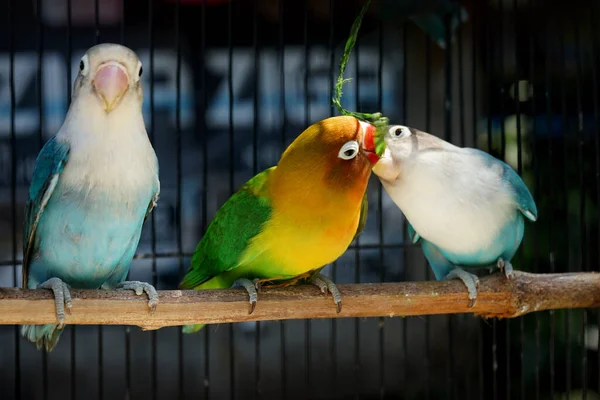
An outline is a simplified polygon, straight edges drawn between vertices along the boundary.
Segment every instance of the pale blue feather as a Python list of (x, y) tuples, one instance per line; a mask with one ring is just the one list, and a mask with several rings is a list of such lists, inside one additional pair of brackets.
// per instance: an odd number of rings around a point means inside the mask
[[(110, 194), (101, 190), (90, 190), (69, 186), (60, 179), (61, 173), (68, 163), (69, 145), (52, 137), (41, 150), (35, 165), (26, 208), (25, 229), (25, 251), (23, 267), (23, 286), (32, 289), (53, 277), (57, 277), (73, 288), (91, 289), (100, 288), (111, 289), (126, 278), (140, 238), (143, 222), (154, 206), (153, 196), (159, 192), (158, 181), (151, 187), (145, 187), (126, 204), (112, 199)], [(35, 326), (24, 326), (24, 335), (41, 347), (44, 342), (49, 350), (55, 345), (62, 330), (55, 324)]]
[(471, 268), (488, 268), (496, 265), (498, 259), (501, 258), (506, 261), (510, 261), (514, 256), (519, 247), (523, 237), (524, 231), (524, 219), (520, 213), (515, 213), (515, 219), (507, 222), (490, 247), (482, 248), (475, 252), (465, 253), (454, 253), (441, 249), (433, 243), (421, 238), (417, 239), (420, 243), (425, 256), (429, 262), (436, 277), (439, 280), (443, 279), (454, 267)]
[(33, 241), (32, 235), (35, 231), (45, 207), (55, 188), (59, 174), (62, 172), (67, 161), (70, 149), (68, 144), (58, 141), (53, 136), (42, 148), (37, 158), (31, 180), (25, 212), (24, 237), (23, 287), (27, 286), (27, 269), (30, 260)]
[(508, 262), (513, 258), (521, 243), (524, 233), (524, 222), (523, 215), (534, 222), (537, 218), (537, 207), (531, 194), (519, 175), (507, 164), (478, 149), (463, 149), (475, 153), (483, 158), (488, 166), (498, 165), (502, 167), (502, 180), (509, 183), (515, 203), (519, 205), (511, 219), (507, 220), (505, 224), (500, 230), (491, 245), (485, 248), (481, 248), (474, 252), (462, 253), (451, 252), (440, 248), (433, 243), (421, 238), (409, 222), (408, 227), (409, 236), (413, 243), (420, 242), (423, 251), (432, 268), (437, 280), (443, 279), (454, 267), (471, 268), (486, 268), (495, 266), (499, 258)]
[(147, 135), (142, 114), (143, 89), (140, 79), (142, 68), (140, 60), (132, 50), (116, 44), (105, 43), (90, 48), (80, 61), (81, 68), (74, 83), (72, 101), (64, 121), (56, 136), (48, 141), (38, 155), (34, 169), (25, 211), (23, 277), (23, 287), (52, 290), (55, 302), (57, 325), (23, 326), (22, 335), (39, 347), (50, 351), (57, 343), (67, 313), (72, 309), (70, 288), (81, 289), (113, 288), (147, 294), (149, 311), (154, 311), (159, 300), (155, 288), (146, 282), (125, 281), (140, 238), (143, 223), (156, 204), (159, 192), (158, 161)]
[(529, 190), (521, 178), (514, 169), (504, 162), (496, 158), (485, 152), (478, 149), (469, 148), (464, 150), (470, 151), (480, 155), (489, 165), (497, 164), (502, 166), (503, 170), (503, 180), (508, 182), (514, 191), (513, 196), (514, 194), (515, 201), (519, 206), (520, 211), (529, 219), (532, 221), (536, 221), (538, 214), (537, 207), (533, 198)]

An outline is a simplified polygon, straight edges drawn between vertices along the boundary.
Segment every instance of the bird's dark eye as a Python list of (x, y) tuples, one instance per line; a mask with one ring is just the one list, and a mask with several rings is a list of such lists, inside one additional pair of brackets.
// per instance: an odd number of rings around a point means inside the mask
[(79, 68), (80, 72), (79, 72), (82, 76), (86, 76), (88, 73), (89, 65), (89, 61), (88, 56), (86, 53), (81, 59), (79, 64)]
[(341, 148), (338, 154), (338, 157), (344, 160), (349, 160), (355, 158), (357, 155), (359, 150), (359, 146), (358, 142), (353, 140), (353, 141), (346, 142)]
[(138, 76), (141, 77), (143, 72), (143, 67), (140, 66), (140, 67), (139, 71)]
[(395, 126), (390, 126), (388, 131), (390, 136), (395, 139), (401, 139), (403, 140), (408, 138), (412, 136), (414, 131), (410, 128), (405, 126), (399, 125), (393, 125)]

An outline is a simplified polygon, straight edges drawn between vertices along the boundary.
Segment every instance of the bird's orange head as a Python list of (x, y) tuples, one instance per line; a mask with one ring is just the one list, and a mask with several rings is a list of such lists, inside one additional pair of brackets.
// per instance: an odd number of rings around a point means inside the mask
[[(300, 190), (322, 190), (353, 193), (359, 201), (364, 194), (372, 166), (380, 159), (375, 153), (374, 144), (372, 138), (375, 130), (374, 126), (350, 116), (338, 116), (319, 121), (306, 129), (286, 150), (279, 161), (277, 169)], [(371, 139), (364, 141), (365, 137)]]

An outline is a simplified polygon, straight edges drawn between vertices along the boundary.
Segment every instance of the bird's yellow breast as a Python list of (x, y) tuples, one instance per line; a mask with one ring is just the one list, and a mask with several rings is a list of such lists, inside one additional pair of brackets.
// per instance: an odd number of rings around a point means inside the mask
[(360, 212), (358, 208), (355, 215), (350, 217), (332, 214), (324, 218), (316, 218), (308, 220), (300, 215), (291, 216), (275, 212), (270, 220), (266, 222), (261, 233), (254, 238), (242, 258), (241, 263), (250, 267), (249, 273), (254, 276), (291, 278), (325, 266), (334, 261), (344, 253), (356, 233)]
[(273, 169), (264, 185), (257, 189), (257, 194), (269, 199), (272, 211), (268, 220), (263, 223), (260, 233), (250, 240), (249, 246), (242, 256), (238, 265), (246, 276), (270, 278), (277, 277), (289, 279), (323, 267), (334, 261), (344, 253), (356, 234), (360, 218), (361, 206), (368, 180), (368, 173), (357, 177), (345, 177), (332, 181), (328, 172), (332, 167), (323, 162), (312, 162), (309, 166), (287, 165), (285, 169), (280, 165)]

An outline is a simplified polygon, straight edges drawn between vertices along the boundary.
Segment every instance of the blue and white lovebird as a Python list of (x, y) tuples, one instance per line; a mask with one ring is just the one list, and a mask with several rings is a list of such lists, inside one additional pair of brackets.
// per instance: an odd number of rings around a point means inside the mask
[(373, 171), (380, 179), (386, 191), (408, 220), (409, 235), (414, 244), (419, 242), (437, 280), (459, 278), (467, 285), (471, 307), (475, 303), (479, 281), (476, 275), (468, 272), (462, 268), (502, 268), (507, 278), (511, 279), (513, 269), (510, 262), (521, 243), (524, 233), (524, 216), (531, 221), (537, 220), (537, 207), (530, 192), (518, 174), (507, 164), (478, 149), (458, 147), (427, 133), (401, 125), (390, 125), (386, 131), (374, 138), (375, 144), (382, 154)]
[(69, 288), (88, 289), (122, 289), (133, 290), (139, 295), (146, 293), (149, 298), (148, 306), (154, 310), (158, 302), (157, 292), (151, 284), (125, 280), (140, 238), (143, 223), (155, 206), (159, 195), (158, 161), (147, 135), (142, 114), (143, 91), (141, 82), (142, 66), (136, 54), (128, 48), (117, 44), (100, 44), (89, 49), (80, 61), (79, 72), (73, 86), (72, 101), (63, 124), (55, 136), (46, 143), (39, 154), (35, 164), (25, 211), (23, 277), (23, 287), (51, 289), (54, 293), (58, 325), (27, 325), (22, 327), (22, 335), (40, 348), (53, 349), (64, 326), (65, 308), (71, 312), (71, 299)]

